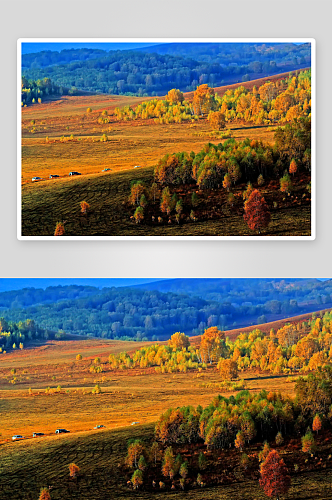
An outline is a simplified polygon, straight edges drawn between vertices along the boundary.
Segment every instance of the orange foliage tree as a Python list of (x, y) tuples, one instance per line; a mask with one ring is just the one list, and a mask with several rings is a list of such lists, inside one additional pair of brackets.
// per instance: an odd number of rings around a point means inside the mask
[(80, 204), (81, 208), (81, 213), (85, 214), (89, 210), (90, 206), (86, 201), (82, 201)]
[(172, 335), (170, 339), (168, 341), (168, 345), (173, 348), (178, 349), (187, 348), (190, 346), (189, 337), (184, 334), (185, 333), (176, 332), (176, 333)]
[(126, 462), (128, 466), (133, 467), (133, 466), (137, 467), (139, 457), (141, 456), (144, 450), (143, 444), (142, 444), (140, 440), (136, 440), (130, 444), (128, 450), (127, 456), (126, 458)]
[(239, 431), (236, 436), (235, 442), (234, 443), (236, 448), (240, 450), (241, 451), (243, 450), (245, 443), (245, 441), (243, 433), (240, 431)]
[(238, 367), (237, 362), (230, 359), (221, 359), (218, 363), (217, 367), (219, 370), (221, 377), (225, 380), (229, 380), (236, 379), (238, 376)]
[(174, 468), (175, 462), (173, 450), (171, 446), (166, 448), (164, 455), (164, 459), (162, 467), (162, 472), (165, 477), (169, 477), (168, 476), (172, 479), (174, 475)]
[(201, 339), (200, 350), (201, 357), (203, 361), (211, 363), (216, 360), (222, 355), (225, 350), (225, 333), (219, 330), (218, 331), (218, 327), (211, 327), (206, 329)]
[(65, 234), (65, 230), (64, 223), (62, 222), (57, 222), (56, 224), (55, 233), (54, 231), (54, 236), (61, 236)]
[(178, 89), (171, 89), (168, 93), (166, 97), (166, 100), (171, 102), (172, 104), (175, 103), (182, 103), (184, 99), (184, 94)]
[(293, 158), (290, 164), (289, 171), (289, 173), (294, 175), (297, 171), (297, 165), (295, 160)]
[(48, 488), (42, 488), (40, 492), (39, 500), (51, 500), (51, 496)]
[(209, 122), (212, 129), (215, 130), (221, 130), (225, 128), (225, 115), (220, 111), (210, 111), (208, 118), (207, 118)]
[(254, 190), (249, 197), (244, 206), (245, 213), (244, 214), (244, 219), (247, 223), (249, 228), (252, 230), (258, 231), (259, 235), (261, 230), (269, 225), (271, 218), (269, 210), (265, 200), (258, 190)]
[(286, 466), (283, 459), (281, 458), (276, 450), (271, 450), (266, 459), (261, 465), (260, 470), (261, 477), (260, 480), (260, 484), (265, 493), (268, 497), (274, 497), (279, 500), (281, 494), (286, 494), (290, 488), (291, 480)]
[(322, 424), (321, 419), (319, 415), (316, 415), (313, 420), (312, 428), (315, 433), (316, 431), (318, 435), (319, 430), (321, 430)]
[(203, 85), (198, 86), (194, 93), (193, 102), (194, 110), (197, 115), (201, 115), (205, 114), (214, 109), (216, 104), (215, 97), (215, 91), (206, 84), (201, 84)]
[(135, 183), (134, 183), (131, 188), (131, 193), (129, 197), (129, 200), (132, 205), (139, 204), (139, 201), (141, 197), (144, 192), (144, 188), (143, 184), (139, 181)]
[(71, 463), (69, 466), (70, 477), (73, 478), (78, 476), (80, 469), (75, 463)]
[(223, 185), (224, 189), (226, 189), (228, 192), (231, 186), (231, 178), (229, 174), (227, 174), (229, 173), (225, 174), (223, 181)]

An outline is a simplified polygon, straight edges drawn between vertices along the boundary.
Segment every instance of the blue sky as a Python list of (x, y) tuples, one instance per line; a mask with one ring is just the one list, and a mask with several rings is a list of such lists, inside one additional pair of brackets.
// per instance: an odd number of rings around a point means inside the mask
[(166, 278), (0, 278), (0, 292), (12, 290), (17, 290), (30, 287), (46, 289), (45, 288), (50, 286), (69, 285), (75, 285), (94, 286), (99, 288), (108, 287), (113, 287), (130, 286), (147, 283)]
[(107, 50), (128, 50), (136, 48), (146, 47), (154, 45), (158, 45), (158, 43), (91, 43), (76, 43), (40, 42), (35, 42), (33, 43), (22, 43), (22, 54), (33, 53), (46, 50), (59, 51), (66, 49), (73, 49), (85, 48)]

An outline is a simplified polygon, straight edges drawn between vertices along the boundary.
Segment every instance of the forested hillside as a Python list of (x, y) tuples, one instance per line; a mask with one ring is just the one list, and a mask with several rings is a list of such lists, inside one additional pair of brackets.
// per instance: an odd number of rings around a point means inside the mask
[(108, 51), (92, 49), (74, 49), (57, 51), (45, 51), (22, 55), (22, 75), (29, 80), (36, 81), (47, 77), (51, 79), (55, 85), (74, 93), (78, 90), (84, 91), (115, 94), (162, 95), (174, 87), (184, 91), (195, 90), (198, 85), (205, 84), (215, 87), (226, 83), (233, 83), (249, 80), (259, 76), (273, 75), (282, 71), (290, 71), (311, 65), (310, 44), (211, 44), (187, 44), (168, 44), (137, 50), (128, 50)]
[(332, 287), (331, 281), (321, 282), (317, 280), (255, 280), (189, 279), (163, 281), (139, 287), (129, 288), (124, 287), (99, 289), (91, 286), (79, 286), (49, 287), (45, 290), (33, 288), (0, 293), (1, 316), (6, 320), (16, 322), (34, 320), (41, 329), (116, 339), (157, 340), (167, 340), (173, 332), (182, 331), (189, 335), (202, 333), (206, 327), (217, 326), (223, 330), (241, 326), (247, 326), (319, 309), (322, 304), (328, 306), (331, 302)]

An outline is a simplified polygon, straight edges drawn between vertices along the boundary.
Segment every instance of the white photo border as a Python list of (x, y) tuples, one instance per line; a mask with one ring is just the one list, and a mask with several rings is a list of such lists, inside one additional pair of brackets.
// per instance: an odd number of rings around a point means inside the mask
[[(316, 234), (316, 40), (312, 38), (152, 38), (147, 38), (21, 38), (17, 40), (17, 239), (22, 241), (31, 240), (73, 241), (86, 240), (100, 241), (105, 240), (166, 240), (181, 241), (200, 240), (206, 241), (213, 240), (253, 240), (257, 241), (272, 240), (276, 241), (281, 240), (316, 240)], [(306, 236), (183, 236), (64, 236), (60, 238), (55, 236), (22, 236), (22, 187), (21, 183), (22, 161), (21, 103), (21, 71), (22, 43), (151, 43), (156, 43), (273, 43), (311, 43), (311, 49), (311, 154), (311, 234)]]

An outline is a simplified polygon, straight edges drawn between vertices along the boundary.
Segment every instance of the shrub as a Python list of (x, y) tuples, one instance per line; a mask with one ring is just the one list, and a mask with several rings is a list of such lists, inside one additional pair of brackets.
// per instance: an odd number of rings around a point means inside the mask
[(55, 233), (54, 231), (54, 236), (61, 236), (65, 234), (65, 230), (64, 223), (62, 222), (57, 222), (56, 224)]
[(40, 493), (39, 500), (51, 500), (51, 496), (48, 488), (42, 488), (40, 491)]
[(72, 478), (77, 477), (79, 473), (80, 469), (75, 463), (71, 463), (69, 466), (70, 476)]
[(83, 202), (80, 202), (81, 209), (81, 213), (85, 214), (90, 209), (90, 205), (85, 201), (81, 201)]

